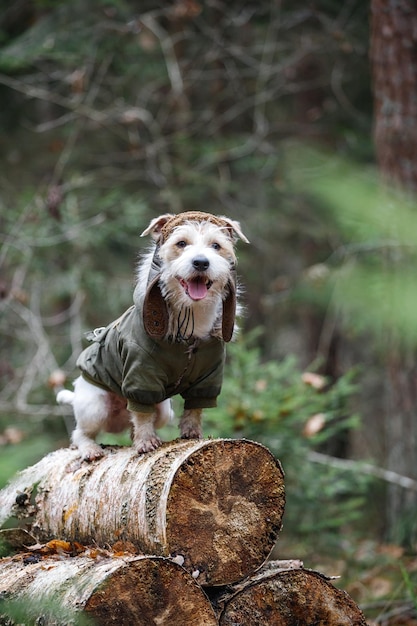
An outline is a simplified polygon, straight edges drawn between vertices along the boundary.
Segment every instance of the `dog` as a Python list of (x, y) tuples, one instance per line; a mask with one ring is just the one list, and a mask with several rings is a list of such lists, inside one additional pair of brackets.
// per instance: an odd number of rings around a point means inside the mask
[(171, 398), (179, 393), (184, 399), (184, 410), (179, 424), (181, 439), (202, 438), (201, 409), (214, 407), (222, 385), (225, 345), (234, 335), (238, 295), (235, 247), (238, 238), (249, 244), (237, 221), (197, 211), (176, 214), (164, 214), (152, 220), (141, 236), (152, 235), (153, 245), (139, 264), (132, 306), (119, 318), (106, 327), (97, 329), (90, 334), (91, 343), (81, 354), (77, 361), (81, 374), (74, 382), (74, 391), (62, 389), (56, 394), (58, 403), (72, 405), (77, 426), (72, 434), (72, 443), (85, 461), (92, 461), (104, 455), (103, 448), (94, 441), (100, 431), (119, 433), (131, 426), (133, 445), (139, 455), (156, 449), (163, 443), (155, 431), (173, 419)]

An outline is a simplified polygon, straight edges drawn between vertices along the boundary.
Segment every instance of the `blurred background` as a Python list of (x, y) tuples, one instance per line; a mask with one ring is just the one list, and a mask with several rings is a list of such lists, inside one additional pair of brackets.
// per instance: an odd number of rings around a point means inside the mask
[(0, 1), (0, 487), (19, 469), (69, 442), (71, 415), (56, 404), (49, 377), (58, 369), (65, 371), (70, 385), (86, 330), (107, 324), (131, 304), (135, 270), (140, 253), (149, 243), (138, 237), (151, 219), (162, 213), (197, 209), (238, 219), (251, 245), (238, 244), (239, 275), (244, 288), (240, 338), (228, 350), (228, 367), (219, 406), (205, 417), (205, 435), (249, 438), (265, 443), (282, 462), (286, 473), (287, 501), (284, 526), (274, 557), (304, 559), (305, 565), (343, 576), (340, 583), (362, 605), (372, 624), (416, 624), (417, 536), (417, 366), (417, 288), (415, 274), (417, 214), (413, 195), (417, 185), (417, 7), (408, 0), (227, 1), (41, 0)]

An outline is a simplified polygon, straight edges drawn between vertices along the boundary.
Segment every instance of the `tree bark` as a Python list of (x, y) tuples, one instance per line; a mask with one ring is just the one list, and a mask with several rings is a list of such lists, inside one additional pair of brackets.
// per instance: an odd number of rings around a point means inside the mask
[(417, 10), (412, 0), (371, 0), (371, 54), (374, 100), (374, 136), (377, 160), (382, 174), (388, 181), (397, 183), (409, 190), (417, 191), (417, 29)]
[[(417, 189), (417, 9), (415, 3), (408, 0), (371, 0), (371, 60), (374, 96), (374, 138), (379, 169), (385, 182), (400, 188), (407, 193), (415, 193)], [(415, 415), (417, 391), (417, 372), (414, 347), (402, 348), (393, 328), (387, 339), (387, 359), (386, 368), (384, 436), (386, 444), (386, 467), (416, 480), (417, 426)], [(397, 541), (412, 540), (412, 533), (416, 534), (415, 513), (417, 502), (415, 494), (395, 486), (389, 486), (386, 510), (388, 536)], [(401, 277), (402, 266), (398, 265), (398, 273)], [(400, 249), (396, 259), (401, 259)]]
[[(25, 614), (25, 623), (34, 623), (49, 626), (72, 624), (80, 613), (91, 617), (96, 626), (145, 626), (167, 624), (171, 626), (216, 626), (218, 622), (208, 599), (196, 581), (180, 566), (166, 558), (149, 556), (93, 558), (86, 556), (67, 557), (57, 560), (51, 557), (29, 564), (21, 557), (0, 559), (0, 588), (2, 599), (18, 602)], [(12, 624), (4, 615), (0, 617), (0, 624)], [(4, 611), (4, 605), (0, 605), (0, 611)]]
[(38, 540), (61, 538), (86, 544), (109, 545), (118, 540), (130, 541), (140, 553), (179, 557), (188, 571), (203, 585), (224, 585), (244, 578), (262, 565), (273, 548), (280, 530), (285, 501), (283, 472), (279, 463), (265, 447), (249, 440), (213, 440), (172, 442), (151, 453), (138, 457), (131, 448), (107, 448), (105, 458), (91, 464), (80, 463), (77, 451), (66, 449), (59, 450), (47, 456), (34, 466), (23, 471), (0, 493), (0, 524), (13, 515), (20, 517)]
[(347, 593), (333, 586), (328, 578), (316, 572), (303, 569), (300, 561), (287, 562), (278, 561), (269, 563), (261, 569), (259, 573), (239, 583), (229, 586), (222, 592), (217, 592), (211, 599), (221, 626), (254, 626), (297, 626), (301, 624), (306, 626), (320, 624), (327, 626), (366, 626), (365, 617)]

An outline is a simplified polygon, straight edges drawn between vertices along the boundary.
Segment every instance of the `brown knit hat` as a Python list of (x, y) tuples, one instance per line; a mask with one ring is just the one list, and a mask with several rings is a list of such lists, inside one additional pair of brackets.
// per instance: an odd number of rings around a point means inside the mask
[(160, 230), (161, 236), (161, 243), (165, 242), (166, 240), (175, 228), (187, 222), (199, 222), (206, 221), (214, 224), (222, 228), (225, 228), (231, 232), (230, 224), (225, 220), (212, 214), (198, 211), (188, 211), (173, 216), (167, 220)]

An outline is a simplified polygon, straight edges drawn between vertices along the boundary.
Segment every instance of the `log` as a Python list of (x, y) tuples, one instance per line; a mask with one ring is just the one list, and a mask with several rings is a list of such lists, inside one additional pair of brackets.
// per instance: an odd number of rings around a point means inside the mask
[(260, 626), (308, 626), (366, 626), (365, 617), (359, 608), (346, 592), (335, 587), (328, 578), (317, 572), (303, 568), (301, 562), (293, 561), (290, 566), (286, 562), (272, 561), (265, 566), (256, 574), (239, 583), (229, 586), (223, 590), (208, 590), (220, 626), (251, 626), (255, 625)]
[(177, 557), (201, 585), (223, 585), (237, 581), (252, 573), (265, 562), (276, 542), (285, 505), (284, 478), (280, 464), (264, 446), (249, 440), (211, 440), (171, 442), (152, 452), (138, 457), (131, 448), (107, 448), (104, 458), (89, 464), (82, 463), (76, 450), (62, 449), (50, 454), (33, 467), (23, 471), (0, 493), (0, 524), (11, 515), (19, 516), (25, 523), (28, 530), (40, 541), (58, 538), (106, 547), (118, 540), (131, 541), (140, 553)]
[[(163, 557), (139, 556), (122, 557), (82, 556), (53, 558), (49, 557), (30, 562), (28, 555), (0, 559), (0, 595), (3, 601), (20, 605), (25, 614), (25, 623), (62, 626), (75, 623), (79, 614), (91, 617), (95, 626), (145, 626), (167, 624), (173, 626), (200, 625), (214, 626), (218, 623), (207, 596), (189, 573), (179, 565)], [(0, 624), (14, 624), (4, 614), (0, 616)], [(4, 603), (0, 603), (0, 614), (4, 609)]]

